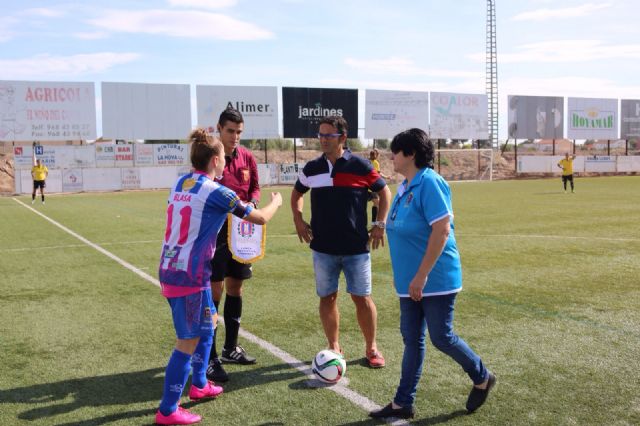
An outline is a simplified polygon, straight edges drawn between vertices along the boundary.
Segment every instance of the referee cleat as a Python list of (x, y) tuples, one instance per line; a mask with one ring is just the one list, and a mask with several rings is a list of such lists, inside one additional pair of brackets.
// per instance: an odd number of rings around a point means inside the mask
[(213, 382), (208, 381), (204, 388), (199, 388), (194, 385), (190, 386), (189, 397), (192, 401), (208, 398), (215, 398), (223, 393), (223, 388), (219, 386), (215, 386)]
[(218, 359), (213, 359), (209, 364), (207, 369), (206, 374), (207, 379), (216, 382), (226, 382), (230, 379), (227, 373), (224, 369), (220, 360)]
[(240, 346), (237, 346), (232, 350), (223, 349), (221, 357), (221, 360), (226, 363), (235, 363), (245, 365), (252, 364), (256, 363), (256, 358), (250, 356), (246, 353), (245, 349)]
[(155, 424), (162, 425), (187, 425), (197, 423), (201, 421), (201, 416), (192, 413), (182, 407), (178, 406), (177, 410), (167, 416), (163, 415), (159, 410), (156, 412), (155, 419)]

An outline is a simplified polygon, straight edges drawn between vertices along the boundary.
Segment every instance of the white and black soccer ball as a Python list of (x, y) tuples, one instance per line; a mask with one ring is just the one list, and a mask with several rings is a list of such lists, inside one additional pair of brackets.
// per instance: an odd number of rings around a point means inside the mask
[(325, 349), (317, 353), (312, 362), (312, 370), (316, 377), (322, 382), (330, 384), (335, 384), (343, 377), (346, 371), (346, 363), (342, 355), (331, 350)]

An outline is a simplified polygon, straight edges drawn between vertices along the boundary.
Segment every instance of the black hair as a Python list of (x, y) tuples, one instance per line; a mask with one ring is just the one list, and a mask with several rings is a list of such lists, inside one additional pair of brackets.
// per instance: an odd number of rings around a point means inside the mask
[(342, 135), (347, 135), (348, 131), (348, 125), (346, 120), (341, 116), (334, 115), (330, 116), (325, 116), (319, 123), (319, 125), (323, 124), (327, 124), (332, 126), (336, 128), (338, 132)]
[(241, 113), (237, 110), (231, 107), (228, 107), (220, 114), (218, 123), (221, 127), (225, 127), (226, 122), (230, 121), (237, 124), (244, 123), (243, 117)]
[(405, 156), (409, 156), (415, 154), (414, 161), (415, 165), (419, 170), (425, 167), (434, 168), (434, 157), (435, 151), (433, 143), (426, 132), (417, 128), (412, 128), (396, 135), (392, 140), (390, 148), (393, 153), (396, 154), (402, 151)]

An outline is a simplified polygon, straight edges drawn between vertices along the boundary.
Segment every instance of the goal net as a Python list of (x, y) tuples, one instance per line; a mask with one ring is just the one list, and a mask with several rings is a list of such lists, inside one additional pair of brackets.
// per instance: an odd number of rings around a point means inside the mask
[(492, 180), (493, 170), (493, 149), (441, 149), (435, 151), (434, 165), (434, 169), (447, 180), (452, 181), (488, 181)]

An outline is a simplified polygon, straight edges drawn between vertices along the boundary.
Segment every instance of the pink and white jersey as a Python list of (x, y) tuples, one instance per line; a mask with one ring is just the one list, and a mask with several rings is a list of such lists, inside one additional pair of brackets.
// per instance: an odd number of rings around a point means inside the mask
[(211, 269), (210, 262), (215, 252), (217, 235), (229, 212), (244, 219), (252, 210), (252, 206), (241, 202), (235, 192), (215, 182), (202, 172), (193, 172), (179, 178), (170, 193), (167, 211), (167, 222), (159, 269), (159, 278), (162, 288), (162, 294), (166, 297), (178, 297), (202, 291), (210, 286)]

